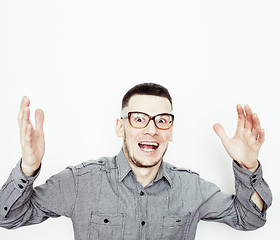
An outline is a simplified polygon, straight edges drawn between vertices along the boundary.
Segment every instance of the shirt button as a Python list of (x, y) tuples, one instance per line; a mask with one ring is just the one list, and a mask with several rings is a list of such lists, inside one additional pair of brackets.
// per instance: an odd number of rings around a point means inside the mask
[(145, 194), (142, 190), (140, 193), (141, 197), (142, 196)]
[(4, 210), (7, 211), (9, 209), (6, 207), (4, 207)]
[(24, 185), (19, 184), (18, 183), (18, 187), (21, 189), (25, 188), (22, 186)]
[(25, 179), (21, 179), (22, 183), (26, 183), (26, 180)]
[(143, 227), (145, 225), (145, 221), (142, 221), (141, 224)]

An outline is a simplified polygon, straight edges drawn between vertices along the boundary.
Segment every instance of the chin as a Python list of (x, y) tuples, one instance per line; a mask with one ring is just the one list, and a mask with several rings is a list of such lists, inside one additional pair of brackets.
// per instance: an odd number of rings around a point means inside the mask
[(166, 148), (164, 152), (163, 150), (163, 153), (158, 152), (160, 151), (152, 152), (145, 152), (141, 150), (139, 151), (141, 152), (136, 152), (139, 154), (129, 154), (129, 151), (128, 154), (129, 158), (128, 160), (134, 165), (141, 168), (151, 168), (160, 164), (164, 155), (166, 151)]
[(143, 161), (139, 160), (136, 158), (131, 158), (129, 159), (132, 164), (140, 168), (151, 168), (156, 166), (161, 162), (161, 158), (155, 161)]

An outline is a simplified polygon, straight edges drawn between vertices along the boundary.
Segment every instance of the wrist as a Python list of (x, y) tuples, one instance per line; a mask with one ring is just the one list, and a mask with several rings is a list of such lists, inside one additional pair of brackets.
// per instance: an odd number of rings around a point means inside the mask
[(253, 165), (249, 167), (250, 166), (245, 166), (244, 164), (240, 164), (240, 167), (246, 170), (253, 172), (253, 173), (256, 172), (259, 166), (259, 164), (258, 159)]
[(22, 160), (20, 165), (22, 173), (27, 177), (31, 176), (35, 176), (34, 175), (36, 171), (39, 167), (38, 165), (38, 167), (34, 166), (29, 166), (25, 165), (23, 161)]

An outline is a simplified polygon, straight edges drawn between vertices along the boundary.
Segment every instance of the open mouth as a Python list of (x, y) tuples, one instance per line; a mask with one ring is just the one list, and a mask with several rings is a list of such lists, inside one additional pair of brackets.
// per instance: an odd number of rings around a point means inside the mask
[(151, 152), (156, 151), (156, 150), (159, 146), (160, 145), (156, 142), (142, 142), (138, 143), (138, 145), (139, 146), (141, 150), (148, 152)]

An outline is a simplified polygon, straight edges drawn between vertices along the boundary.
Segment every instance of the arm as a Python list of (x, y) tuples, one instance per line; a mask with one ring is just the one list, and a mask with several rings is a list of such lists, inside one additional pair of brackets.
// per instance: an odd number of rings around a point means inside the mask
[(8, 179), (1, 189), (0, 192), (0, 226), (9, 229), (14, 229), (23, 226), (41, 223), (49, 217), (58, 217), (62, 215), (67, 217), (71, 217), (76, 198), (76, 179), (72, 168), (68, 168), (47, 180), (46, 183), (37, 187), (33, 188), (33, 183), (39, 174), (39, 170), (35, 172), (34, 176), (25, 176), (22, 171), (20, 166), (22, 161), (19, 161), (15, 168), (12, 171)]
[(57, 217), (61, 215), (70, 217), (74, 205), (76, 193), (75, 185), (76, 186), (74, 174), (71, 167), (52, 177), (44, 184), (33, 189), (33, 183), (39, 174), (41, 163), (45, 150), (45, 142), (43, 128), (44, 115), (42, 110), (36, 110), (35, 114), (36, 128), (34, 129), (29, 119), (30, 115), (30, 110), (29, 108), (30, 102), (27, 97), (23, 97), (18, 116), (18, 122), (20, 130), (20, 140), (22, 151), (22, 159), (18, 163), (11, 173), (8, 179), (0, 191), (0, 226), (7, 228), (15, 228), (27, 225), (39, 223), (45, 220), (49, 217)]
[[(264, 130), (261, 128), (259, 119), (256, 113), (253, 114), (249, 106), (247, 105), (243, 109), (238, 103), (237, 107), (238, 117), (238, 122), (236, 132), (234, 138), (229, 138), (226, 134), (223, 128), (220, 124), (215, 124), (214, 129), (217, 134), (221, 139), (224, 146), (226, 150), (232, 159), (236, 160), (240, 167), (245, 170), (250, 171), (253, 173), (257, 170), (259, 166), (258, 157), (259, 151), (264, 141)], [(262, 212), (263, 208), (263, 200), (257, 192), (255, 191), (250, 199), (258, 206), (258, 207)]]
[[(207, 182), (202, 179), (199, 179), (200, 190), (203, 202), (199, 211), (201, 220), (224, 223), (238, 230), (248, 231), (257, 229), (265, 224), (266, 220), (266, 210), (271, 205), (272, 197), (269, 187), (263, 178), (261, 164), (255, 173), (253, 173), (238, 166), (237, 162), (233, 160), (233, 170), (235, 178), (235, 183), (236, 195), (229, 195), (221, 192), (214, 184)], [(264, 203), (263, 212), (252, 202), (251, 198), (252, 194), (257, 191), (262, 198)]]
[[(43, 128), (44, 115), (42, 110), (36, 110), (35, 116), (36, 124), (36, 129), (34, 129), (29, 119), (30, 115), (30, 107), (29, 109), (30, 101), (26, 96), (22, 99), (18, 116), (18, 120), (20, 136), (20, 141), (22, 152), (22, 158), (10, 175), (6, 183), (5, 183), (0, 191), (0, 226), (7, 227), (14, 227), (24, 223), (24, 219), (25, 219), (32, 214), (32, 209), (28, 207), (29, 201), (31, 197), (33, 189), (33, 183), (38, 175), (41, 162), (45, 149), (45, 144)], [(22, 213), (16, 212), (20, 210)], [(22, 214), (26, 212), (25, 216)], [(17, 211), (13, 211), (14, 208)]]

